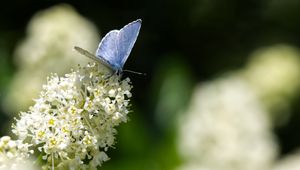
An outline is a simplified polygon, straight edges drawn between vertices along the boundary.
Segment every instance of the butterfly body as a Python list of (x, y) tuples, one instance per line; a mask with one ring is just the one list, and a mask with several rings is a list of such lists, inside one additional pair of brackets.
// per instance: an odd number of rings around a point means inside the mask
[(80, 53), (90, 58), (94, 59), (98, 61), (112, 70), (113, 72), (120, 73), (123, 71), (123, 67), (135, 43), (138, 36), (142, 21), (139, 19), (137, 20), (132, 22), (126, 25), (121, 29), (119, 30), (113, 30), (106, 34), (99, 44), (95, 56), (90, 53), (87, 51), (79, 47), (75, 47), (76, 50)]

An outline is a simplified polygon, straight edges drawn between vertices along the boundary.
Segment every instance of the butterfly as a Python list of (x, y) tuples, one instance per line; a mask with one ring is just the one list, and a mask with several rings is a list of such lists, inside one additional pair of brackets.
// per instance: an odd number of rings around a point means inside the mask
[(96, 51), (96, 54), (94, 55), (89, 52), (88, 51), (77, 46), (74, 47), (74, 49), (83, 55), (84, 55), (98, 62), (99, 62), (108, 68), (115, 73), (122, 73), (123, 71), (123, 67), (130, 54), (131, 51), (137, 39), (141, 26), (142, 20), (138, 19), (126, 25), (122, 28), (119, 30), (113, 30), (107, 33), (101, 41)]

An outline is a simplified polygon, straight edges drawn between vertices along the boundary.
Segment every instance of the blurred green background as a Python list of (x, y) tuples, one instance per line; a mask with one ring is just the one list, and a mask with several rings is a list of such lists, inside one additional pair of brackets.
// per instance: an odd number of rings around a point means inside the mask
[[(141, 31), (137, 41), (124, 68), (145, 73), (145, 77), (124, 72), (124, 77), (130, 77), (133, 83), (132, 111), (129, 122), (121, 125), (118, 129), (116, 148), (108, 152), (111, 159), (99, 169), (111, 170), (120, 169), (136, 170), (195, 169), (278, 169), (285, 166), (291, 156), (297, 155), (300, 144), (300, 52), (300, 1), (292, 0), (240, 0), (161, 0), (85, 1), (32, 0), (22, 1), (10, 0), (0, 5), (0, 95), (1, 104), (0, 113), (1, 135), (9, 135), (10, 124), (17, 113), (29, 107), (38, 95), (37, 91), (51, 72), (57, 72), (62, 75), (78, 64), (83, 64), (89, 61), (72, 50), (73, 46), (78, 45), (93, 52), (97, 47), (101, 37), (113, 29), (119, 29), (128, 23), (139, 18), (143, 20)], [(257, 148), (257, 152), (247, 156), (252, 148)], [(242, 139), (253, 142), (244, 143)], [(299, 163), (300, 156), (295, 156)], [(300, 168), (300, 163), (295, 166)]]

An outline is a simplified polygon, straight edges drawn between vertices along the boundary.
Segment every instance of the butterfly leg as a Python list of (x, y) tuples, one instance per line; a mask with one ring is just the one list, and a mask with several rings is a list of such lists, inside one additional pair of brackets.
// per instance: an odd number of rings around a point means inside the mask
[(105, 75), (104, 74), (104, 79), (108, 79), (107, 80), (114, 76), (116, 76), (120, 79), (122, 75), (123, 74), (119, 71), (114, 71), (116, 72), (111, 72)]

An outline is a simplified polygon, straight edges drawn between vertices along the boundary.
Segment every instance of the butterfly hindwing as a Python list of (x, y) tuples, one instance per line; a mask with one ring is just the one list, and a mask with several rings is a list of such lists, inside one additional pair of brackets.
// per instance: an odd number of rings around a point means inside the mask
[(111, 69), (111, 68), (110, 64), (106, 61), (105, 62), (102, 58), (96, 57), (96, 56), (92, 54), (88, 51), (80, 47), (76, 46), (75, 45), (74, 49), (81, 54), (95, 61), (100, 63), (109, 69)]

